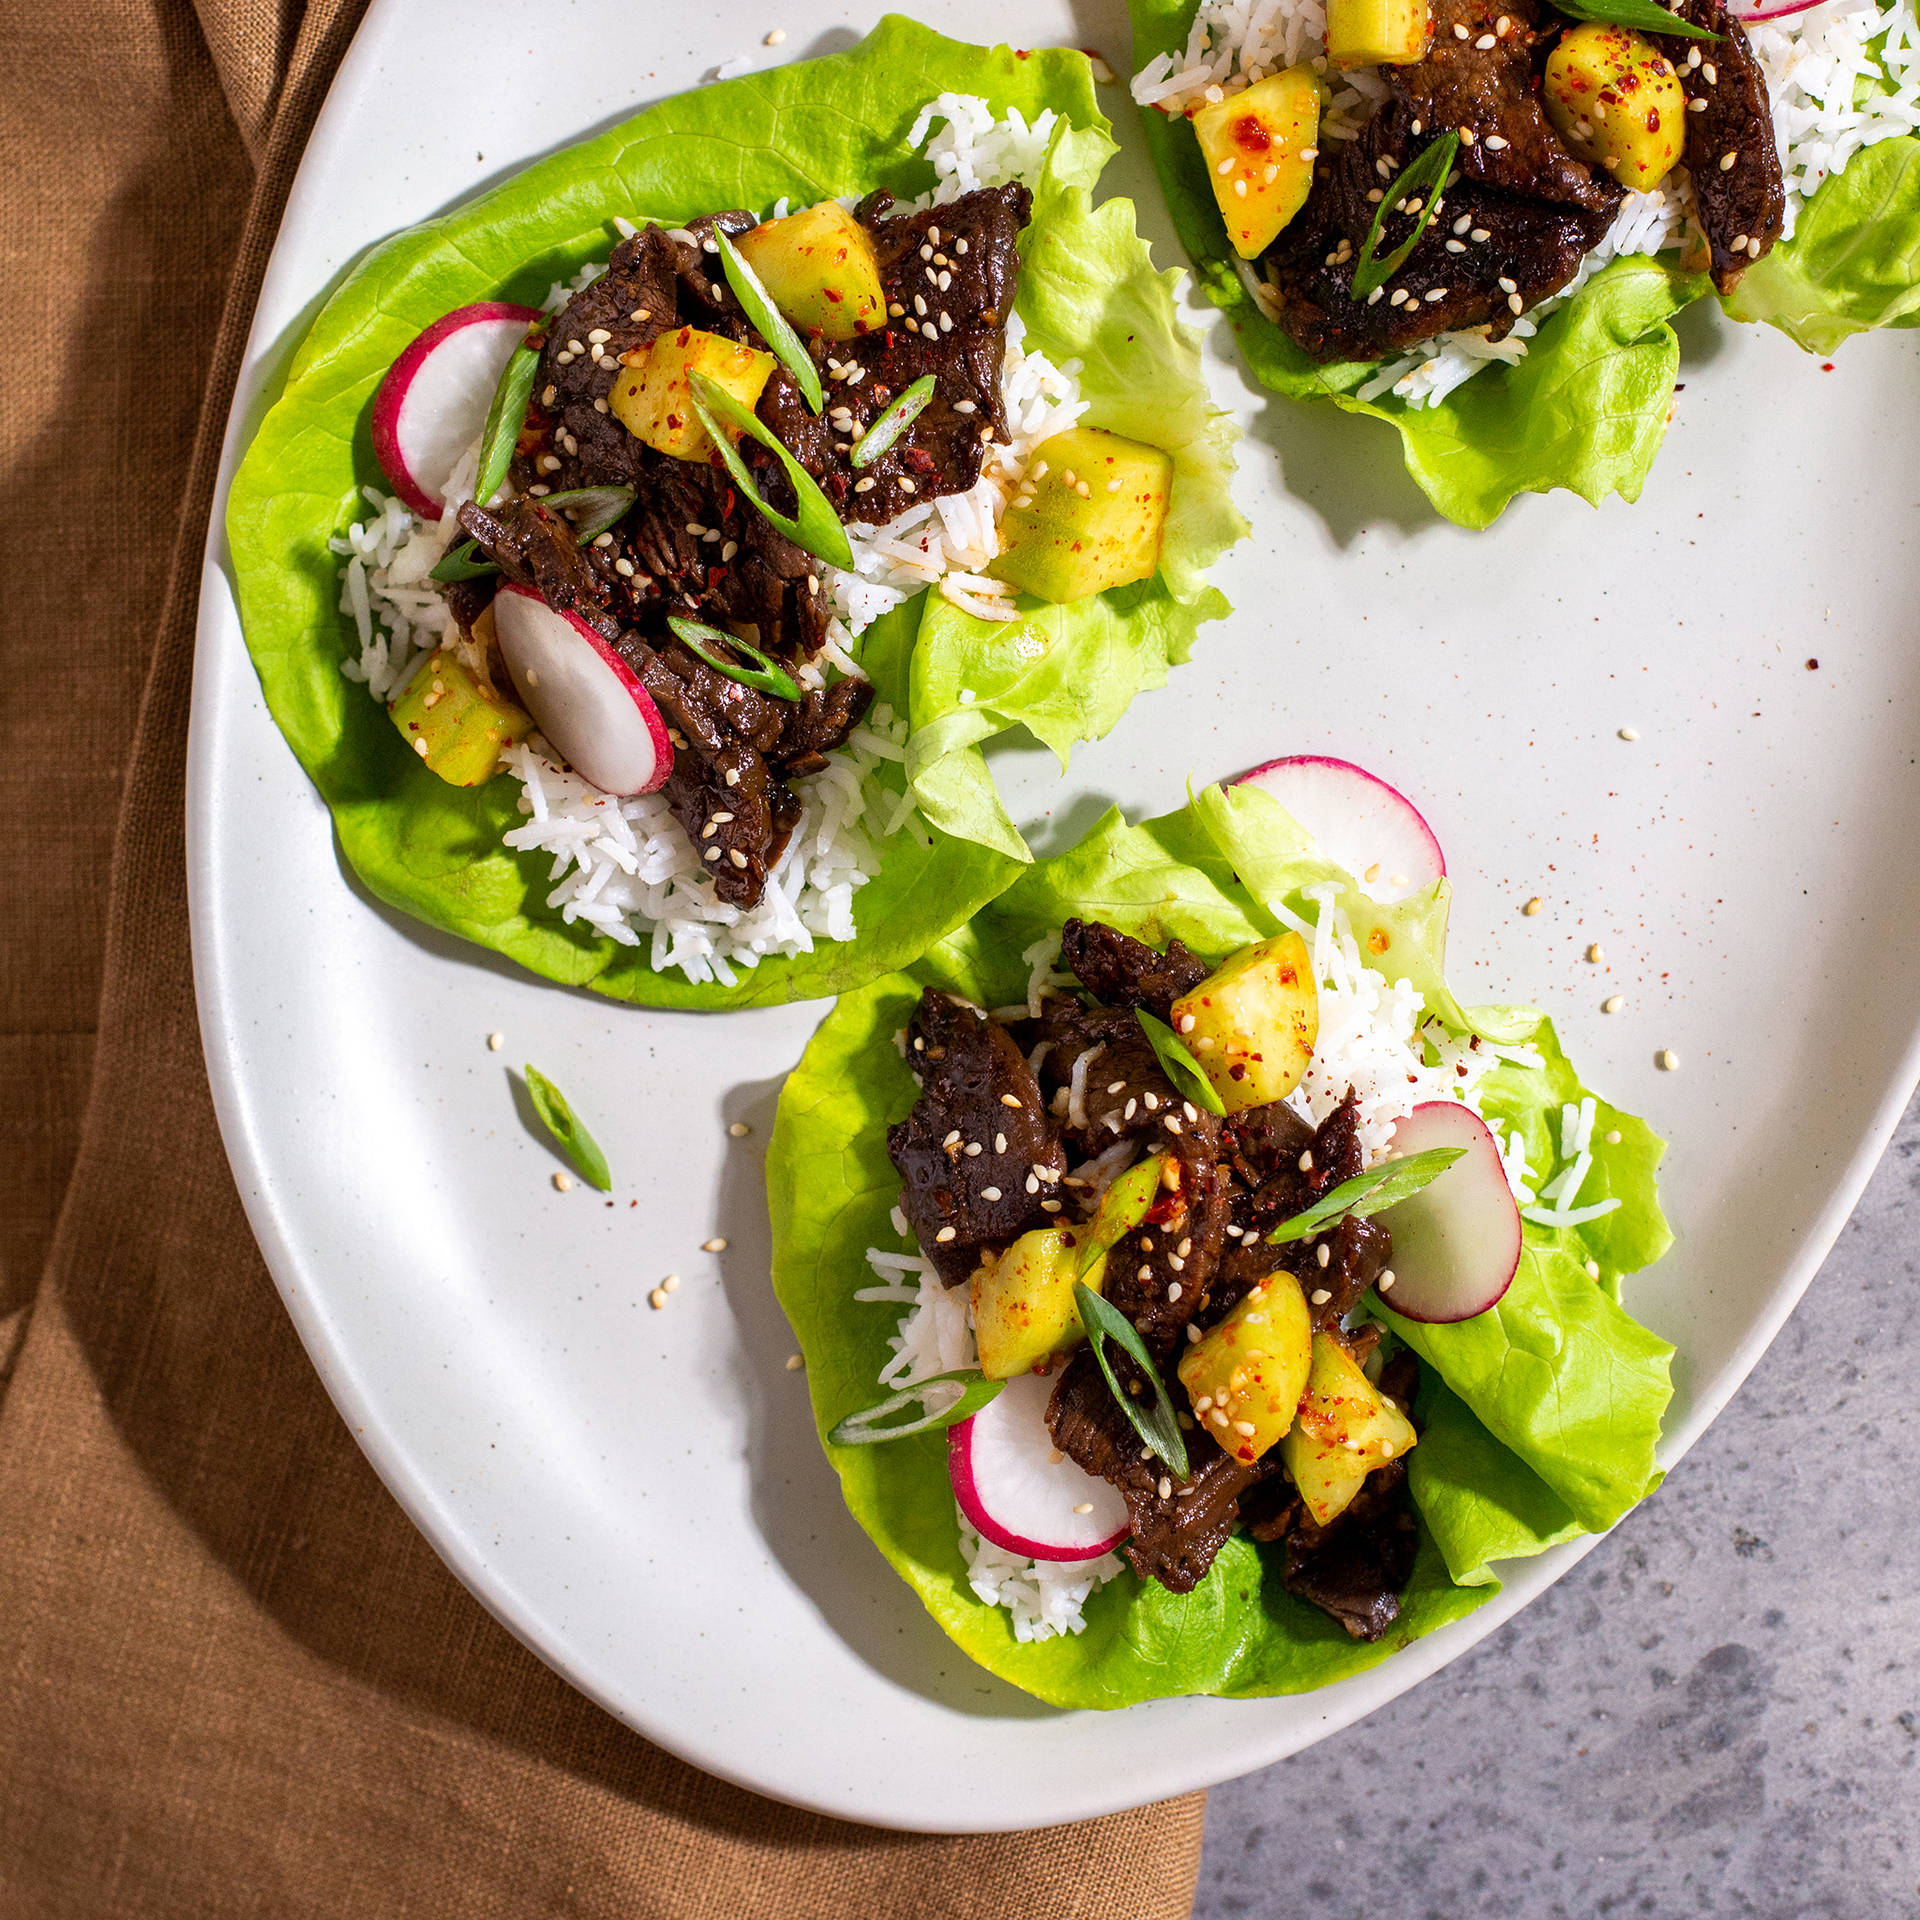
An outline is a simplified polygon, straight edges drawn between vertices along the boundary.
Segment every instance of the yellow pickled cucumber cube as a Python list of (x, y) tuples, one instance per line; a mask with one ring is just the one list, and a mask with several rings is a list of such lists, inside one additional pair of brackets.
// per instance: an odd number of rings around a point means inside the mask
[(869, 232), (836, 202), (826, 202), (753, 228), (735, 243), (781, 312), (801, 330), (817, 331), (832, 341), (846, 341), (884, 325), (885, 298), (875, 249)]
[(531, 733), (534, 720), (521, 706), (480, 683), (453, 652), (447, 649), (427, 655), (387, 708), (395, 726), (432, 772), (450, 784), (466, 788), (483, 784), (497, 770), (502, 752)]
[(1313, 1345), (1308, 1307), (1296, 1278), (1279, 1271), (1248, 1293), (1230, 1313), (1181, 1354), (1177, 1373), (1191, 1400), (1195, 1419), (1223, 1449), (1245, 1463), (1259, 1458), (1289, 1433), (1309, 1379)]
[(1328, 0), (1326, 42), (1329, 58), (1341, 68), (1380, 64), (1414, 64), (1425, 57), (1432, 26), (1429, 0)]
[(708, 461), (716, 450), (692, 405), (690, 377), (702, 373), (753, 410), (777, 362), (771, 355), (696, 328), (683, 327), (655, 338), (647, 348), (623, 356), (623, 368), (609, 396), (610, 411), (638, 438), (671, 457), (691, 461)]
[(1078, 1344), (1084, 1337), (1073, 1290), (1079, 1280), (1100, 1292), (1105, 1273), (1102, 1253), (1084, 1273), (1080, 1264), (1085, 1250), (1079, 1228), (1053, 1227), (1028, 1231), (996, 1258), (974, 1270), (969, 1286), (981, 1370), (989, 1379), (1008, 1379), (1031, 1370), (1057, 1351)]
[(1097, 429), (1077, 426), (1042, 443), (1029, 461), (1022, 489), (1000, 522), (1001, 552), (993, 564), (994, 576), (1012, 586), (1051, 603), (1075, 602), (1115, 586), (1151, 577), (1157, 568), (1174, 473), (1172, 458), (1162, 450)]
[(1313, 1335), (1311, 1367), (1294, 1426), (1281, 1443), (1283, 1461), (1314, 1522), (1322, 1527), (1343, 1512), (1360, 1490), (1368, 1473), (1412, 1449), (1418, 1436), (1403, 1412), (1383, 1397), (1341, 1341), (1326, 1332)]
[(1250, 259), (1264, 251), (1304, 204), (1311, 189), (1322, 99), (1320, 81), (1309, 66), (1301, 65), (1267, 77), (1241, 91), (1191, 112), (1192, 123), (1231, 240), (1239, 256)]
[(1623, 187), (1644, 193), (1657, 185), (1680, 159), (1685, 147), (1687, 99), (1672, 63), (1651, 41), (1625, 27), (1589, 21), (1565, 31), (1546, 62), (1542, 99), (1545, 112), (1569, 147), (1591, 164), (1604, 168)]
[(1173, 1025), (1230, 1113), (1276, 1101), (1294, 1089), (1310, 1061), (1318, 1035), (1318, 1002), (1308, 949), (1299, 935), (1290, 931), (1237, 954), (1187, 996), (1173, 1004)]

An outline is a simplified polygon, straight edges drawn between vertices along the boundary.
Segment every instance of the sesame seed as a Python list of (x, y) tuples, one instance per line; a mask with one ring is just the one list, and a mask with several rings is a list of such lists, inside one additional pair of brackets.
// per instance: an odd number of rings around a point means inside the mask
[[(763, 44), (770, 47), (783, 43), (787, 36), (785, 29), (777, 27), (768, 32), (764, 37)], [(790, 1366), (795, 1363), (789, 1362)]]
[(1738, 156), (1737, 150), (1724, 153), (1719, 159), (1719, 169), (1723, 172), (1731, 170), (1735, 164)]
[(1129, 1097), (1125, 1105), (1122, 1116), (1123, 1120), (1131, 1120), (1137, 1111), (1138, 1103), (1137, 1099)]
[(557, 399), (557, 389), (550, 383), (543, 391), (541, 398), (541, 404), (546, 407), (552, 407)]
[(1428, 303), (1436, 302), (1444, 298), (1449, 290), (1443, 286), (1428, 290), (1424, 297)]
[(1081, 1515), (1092, 1513), (1092, 1502), (1084, 1502), (1075, 1505), (1073, 1509), (1074, 1513)]
[(1231, 173), (1234, 165), (1234, 161), (1231, 155), (1221, 159), (1217, 167), (1217, 173), (1223, 177)]
[(1621, 1143), (1622, 1135), (1618, 1129), (1608, 1130), (1604, 1137), (1606, 1144), (1617, 1145)]
[(1756, 236), (1749, 240), (1747, 250), (1749, 257), (1757, 260), (1761, 255), (1763, 248), (1762, 239)]
[(955, 1228), (950, 1226), (941, 1228), (936, 1234), (935, 1239), (937, 1244), (944, 1244), (952, 1242), (957, 1236)]
[(1702, 55), (1698, 45), (1689, 49), (1687, 60), (1687, 65), (1690, 70), (1696, 70), (1700, 67), (1702, 60)]
[(1730, 251), (1736, 253), (1745, 252), (1747, 245), (1748, 237), (1744, 232), (1734, 237), (1730, 245)]
[(571, 1190), (574, 1184), (572, 1176), (563, 1170), (555, 1172), (552, 1176), (552, 1184), (556, 1191), (565, 1192)]
[(504, 1043), (504, 1033), (496, 1031), (487, 1035), (487, 1046), (490, 1051), (499, 1051)]
[(1390, 1268), (1381, 1272), (1376, 1283), (1377, 1290), (1383, 1293), (1390, 1291), (1395, 1283), (1396, 1276)]
[(1323, 1269), (1329, 1266), (1331, 1259), (1331, 1249), (1324, 1242), (1316, 1247), (1316, 1263)]
[(728, 857), (730, 861), (737, 869), (744, 870), (748, 864), (748, 859), (744, 852), (736, 849), (730, 851)]
[(913, 302), (915, 314), (923, 318), (928, 314), (928, 308), (923, 295), (915, 294)]
[(1700, 69), (1709, 85), (1717, 85), (1717, 70), (1712, 62), (1704, 62)]
[(983, 1151), (982, 1143), (972, 1142), (966, 1145), (964, 1152), (967, 1157), (979, 1157)]
[(1299, 1170), (1303, 1172), (1312, 1172), (1314, 1163), (1311, 1148), (1302, 1152), (1297, 1163)]
[(1637, 741), (1640, 737), (1638, 729), (1631, 726), (1624, 726), (1617, 730), (1617, 738), (1628, 742)]
[(1025, 1182), (1025, 1190), (1030, 1196), (1038, 1193), (1040, 1184), (1036, 1173), (1030, 1172)]
[(1470, 37), (1468, 30), (1464, 25), (1456, 23), (1453, 28), (1454, 36), (1461, 41), (1467, 41)]
[(1461, 126), (1458, 131), (1462, 144), (1469, 147), (1475, 144), (1477, 136), (1471, 127)]
[(1466, 252), (1466, 244), (1457, 239), (1450, 238), (1445, 243), (1445, 250), (1451, 253), (1458, 254)]
[(1603, 1001), (1601, 1010), (1605, 1013), (1612, 1014), (1623, 1010), (1625, 1003), (1624, 996), (1616, 994), (1607, 998)]
[(1232, 1422), (1232, 1430), (1243, 1436), (1251, 1437), (1256, 1431), (1255, 1424), (1249, 1421), (1241, 1420)]
[(1328, 1289), (1315, 1289), (1309, 1297), (1311, 1304), (1318, 1306), (1327, 1304), (1331, 1301), (1332, 1295)]
[(1708, 104), (1704, 97), (1696, 97), (1688, 102), (1687, 111), (1692, 112), (1704, 112)]
[(1473, 228), (1470, 233), (1470, 239), (1477, 244), (1484, 244), (1491, 238), (1490, 230), (1482, 228)]
[[(1496, 45), (1495, 36), (1490, 33), (1480, 35), (1474, 42), (1475, 50), (1484, 51), (1490, 50)], [(1490, 139), (1489, 145), (1493, 144)]]
[(663, 1289), (657, 1287), (648, 1294), (648, 1301), (651, 1308), (656, 1311), (662, 1310), (667, 1303), (667, 1296)]
[(1185, 1118), (1191, 1123), (1197, 1123), (1199, 1118), (1198, 1111), (1191, 1102), (1182, 1101), (1182, 1110)]
[(863, 494), (872, 490), (876, 484), (875, 477), (869, 476), (855, 482), (854, 491)]
[(1679, 1056), (1672, 1049), (1661, 1049), (1655, 1056), (1655, 1065), (1659, 1070), (1669, 1072), (1677, 1070), (1680, 1064)]
[(1171, 1482), (1170, 1477), (1163, 1475), (1158, 1482), (1158, 1493), (1160, 1498), (1164, 1500), (1171, 1496)]
[(1376, 285), (1367, 296), (1367, 305), (1377, 304), (1383, 296), (1384, 289)]
[(1585, 951), (1585, 959), (1590, 963), (1600, 963), (1604, 958), (1603, 948), (1597, 943), (1592, 943)]
[(1019, 1098), (1009, 1093), (1003, 1093), (1000, 1099), (1002, 1105), (1017, 1110), (1023, 1110), (1023, 1104)]
[(1004, 1154), (1006, 1150), (1006, 1137), (1003, 1132), (997, 1132), (994, 1141), (994, 1149), (997, 1154)]
[(976, 403), (971, 400), (963, 400), (954, 403), (953, 409), (957, 414), (970, 415), (976, 411)]
[(982, 1189), (982, 1197), (991, 1202), (998, 1202), (1002, 1197), (1002, 1190), (996, 1186), (990, 1186)]
[(709, 846), (702, 855), (703, 860), (710, 862), (717, 862), (722, 856), (723, 849), (717, 846)]
[(1390, 180), (1394, 173), (1394, 168), (1387, 157), (1383, 156), (1376, 160), (1376, 171), (1381, 178)]

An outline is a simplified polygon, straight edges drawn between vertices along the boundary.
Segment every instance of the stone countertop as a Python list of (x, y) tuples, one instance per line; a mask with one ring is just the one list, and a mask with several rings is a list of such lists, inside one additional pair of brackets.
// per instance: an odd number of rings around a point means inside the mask
[(1915, 1102), (1844, 1233), (1793, 1317), (1732, 1402), (1659, 1491), (1557, 1585), (1471, 1653), (1347, 1732), (1212, 1794), (1194, 1920), (1584, 1920), (1597, 1915), (1737, 1915), (1746, 1920), (1885, 1920), (1920, 1914), (1920, 1432), (1909, 1366), (1920, 1347), (1913, 1320), (1920, 1275), (1920, 1101)]

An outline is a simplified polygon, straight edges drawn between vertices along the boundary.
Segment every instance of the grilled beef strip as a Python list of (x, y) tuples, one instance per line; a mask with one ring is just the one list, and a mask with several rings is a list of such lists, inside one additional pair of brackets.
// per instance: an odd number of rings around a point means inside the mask
[(1406, 1482), (1406, 1464), (1398, 1458), (1370, 1472), (1351, 1505), (1326, 1528), (1318, 1528), (1302, 1514), (1285, 1535), (1283, 1581), (1288, 1589), (1336, 1619), (1354, 1640), (1377, 1641), (1400, 1616), (1399, 1595), (1410, 1577), (1418, 1548), (1418, 1528)]
[(1173, 1001), (1194, 991), (1212, 970), (1177, 939), (1170, 940), (1165, 954), (1102, 923), (1069, 918), (1062, 929), (1062, 961), (1096, 1000), (1110, 1007), (1145, 1009), (1164, 1022), (1171, 1022)]
[(909, 1025), (907, 1059), (921, 1081), (922, 1093), (906, 1120), (888, 1129), (888, 1151), (904, 1183), (901, 1205), (920, 1246), (948, 1287), (965, 1283), (984, 1254), (1000, 1251), (1027, 1230), (1047, 1224), (1064, 1210), (1059, 1185), (1066, 1159), (1027, 1060), (1007, 1031), (975, 1007), (928, 987)]
[(1731, 291), (1745, 270), (1766, 253), (1780, 236), (1784, 218), (1784, 190), (1767, 85), (1742, 23), (1718, 0), (1675, 0), (1670, 10), (1722, 36), (1718, 41), (1698, 41), (1679, 35), (1654, 36), (1656, 43), (1671, 61), (1689, 102), (1704, 101), (1700, 111), (1689, 109), (1684, 159), (1691, 176), (1700, 225), (1708, 241), (1713, 279), (1722, 294)]

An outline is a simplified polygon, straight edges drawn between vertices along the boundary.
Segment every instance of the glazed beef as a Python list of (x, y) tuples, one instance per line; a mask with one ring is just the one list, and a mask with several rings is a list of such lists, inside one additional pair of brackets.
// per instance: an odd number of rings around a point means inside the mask
[(908, 1028), (908, 1061), (921, 1080), (922, 1094), (906, 1120), (889, 1129), (888, 1150), (904, 1182), (902, 1207), (920, 1246), (949, 1287), (967, 1281), (983, 1253), (1000, 1251), (1028, 1229), (1046, 1224), (1064, 1208), (1058, 1185), (1066, 1162), (1027, 1060), (1005, 1029), (989, 1021), (981, 1010), (928, 987)]
[(1432, 40), (1423, 61), (1382, 68), (1411, 139), (1434, 139), (1459, 130), (1462, 144), (1457, 166), (1464, 179), (1508, 194), (1603, 216), (1602, 233), (1621, 203), (1622, 192), (1610, 178), (1591, 169), (1564, 144), (1540, 105), (1536, 76), (1535, 45), (1558, 34), (1558, 21), (1543, 35), (1535, 0), (1432, 0)]
[(1195, 990), (1211, 970), (1175, 938), (1164, 954), (1101, 923), (1069, 918), (1062, 929), (1062, 961), (1093, 997), (1112, 1008), (1142, 1008), (1169, 1023), (1173, 1001)]
[(574, 613), (611, 639), (619, 633), (619, 623), (608, 610), (602, 588), (566, 526), (536, 500), (518, 495), (490, 512), (469, 501), (459, 509), (459, 525), (499, 567), (507, 580), (537, 592), (555, 610)]
[(1147, 1452), (1114, 1400), (1092, 1356), (1083, 1350), (1066, 1365), (1049, 1404), (1047, 1419), (1055, 1444), (1079, 1465), (1114, 1484), (1125, 1498), (1132, 1532), (1123, 1549), (1135, 1571), (1177, 1593), (1190, 1592), (1205, 1575), (1238, 1519), (1240, 1494), (1275, 1470), (1267, 1460), (1242, 1465), (1198, 1431), (1186, 1436), (1190, 1471), (1186, 1480), (1175, 1481), (1164, 1464)]
[[(1402, 352), (1441, 331), (1486, 325), (1491, 339), (1503, 338), (1521, 312), (1564, 287), (1609, 227), (1620, 193), (1610, 186), (1598, 211), (1575, 202), (1552, 203), (1492, 188), (1463, 177), (1443, 192), (1438, 213), (1400, 269), (1376, 296), (1353, 298), (1354, 265), (1375, 217), (1380, 191), (1431, 139), (1410, 132), (1417, 116), (1396, 102), (1375, 113), (1357, 140), (1326, 144), (1308, 201), (1267, 256), (1277, 320), (1302, 349), (1321, 361), (1381, 359)], [(1418, 212), (1390, 212), (1382, 225), (1380, 254), (1389, 254), (1405, 240), (1418, 220)]]
[(1145, 1222), (1118, 1242), (1108, 1256), (1103, 1290), (1105, 1297), (1134, 1323), (1158, 1365), (1177, 1354), (1184, 1330), (1200, 1310), (1221, 1255), (1231, 1211), (1230, 1181), (1209, 1141), (1196, 1131), (1175, 1145), (1180, 1186), (1163, 1190)]
[(1338, 1620), (1354, 1640), (1377, 1641), (1400, 1616), (1400, 1594), (1410, 1577), (1418, 1549), (1418, 1527), (1407, 1488), (1405, 1462), (1396, 1459), (1370, 1473), (1349, 1508), (1324, 1529), (1301, 1517), (1285, 1532), (1283, 1580), (1289, 1590)]
[(1781, 233), (1784, 215), (1784, 190), (1766, 82), (1743, 26), (1719, 0), (1676, 0), (1670, 10), (1723, 36), (1717, 41), (1697, 41), (1678, 35), (1656, 36), (1656, 42), (1672, 62), (1690, 102), (1705, 102), (1698, 111), (1688, 110), (1685, 162), (1692, 180), (1698, 216), (1709, 245), (1713, 278), (1722, 293), (1730, 291), (1746, 268), (1768, 251)]

